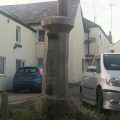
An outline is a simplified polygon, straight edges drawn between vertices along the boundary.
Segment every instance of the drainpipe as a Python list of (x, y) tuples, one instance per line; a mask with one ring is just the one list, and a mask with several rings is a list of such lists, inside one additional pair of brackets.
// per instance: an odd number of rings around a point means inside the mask
[(90, 41), (89, 37), (90, 38), (89, 34), (90, 36), (90, 31), (88, 31), (88, 42), (89, 40), (88, 45), (88, 56), (90, 53), (90, 42), (89, 39)]

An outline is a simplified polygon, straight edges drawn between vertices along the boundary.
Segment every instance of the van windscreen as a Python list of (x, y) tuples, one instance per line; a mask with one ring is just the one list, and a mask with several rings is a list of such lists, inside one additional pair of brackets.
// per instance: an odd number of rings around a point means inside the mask
[(104, 54), (103, 57), (104, 65), (107, 70), (120, 70), (120, 54)]

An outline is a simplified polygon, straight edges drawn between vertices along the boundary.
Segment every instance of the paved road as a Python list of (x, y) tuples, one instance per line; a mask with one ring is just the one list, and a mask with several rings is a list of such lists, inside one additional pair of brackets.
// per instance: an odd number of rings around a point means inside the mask
[[(31, 93), (10, 93), (12, 92), (8, 93), (8, 99), (10, 104), (12, 104), (22, 102), (28, 100), (36, 99), (40, 97), (40, 93), (36, 94), (35, 92), (35, 94)], [(1, 103), (1, 92), (0, 94), (0, 105)]]

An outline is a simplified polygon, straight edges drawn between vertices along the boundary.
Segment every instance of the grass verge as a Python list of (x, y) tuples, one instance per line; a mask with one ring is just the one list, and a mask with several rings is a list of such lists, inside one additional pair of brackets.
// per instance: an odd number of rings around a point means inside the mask
[(80, 110), (81, 110), (84, 116), (84, 119), (87, 120), (120, 120), (120, 116), (119, 112), (113, 111), (107, 111), (106, 113), (106, 111), (103, 113), (98, 113), (94, 107), (88, 106), (81, 106)]

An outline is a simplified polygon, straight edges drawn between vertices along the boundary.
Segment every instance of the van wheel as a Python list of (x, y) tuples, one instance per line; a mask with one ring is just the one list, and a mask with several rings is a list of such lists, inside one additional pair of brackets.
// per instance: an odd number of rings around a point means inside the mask
[(97, 109), (98, 113), (101, 113), (103, 110), (103, 96), (102, 89), (100, 87), (97, 91), (97, 97), (96, 101), (97, 105)]
[(80, 103), (82, 106), (83, 102), (83, 98), (82, 87), (80, 85)]

